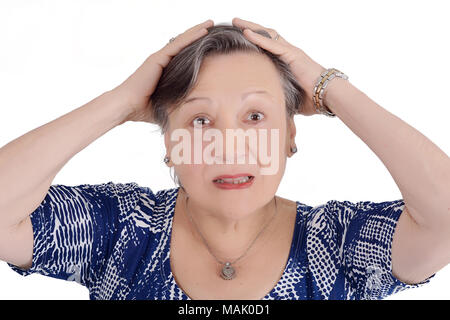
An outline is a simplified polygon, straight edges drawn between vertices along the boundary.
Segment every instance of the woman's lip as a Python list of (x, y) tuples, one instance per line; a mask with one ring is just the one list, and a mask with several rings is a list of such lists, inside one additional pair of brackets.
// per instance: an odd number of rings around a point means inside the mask
[(256, 177), (252, 176), (251, 177), (247, 182), (243, 183), (236, 184), (232, 183), (218, 183), (214, 181), (213, 180), (213, 184), (217, 187), (221, 189), (241, 189), (250, 187), (252, 185), (255, 178)]
[(229, 178), (233, 179), (241, 177), (250, 176), (254, 176), (248, 173), (239, 173), (241, 174), (231, 175), (224, 175), (218, 176), (213, 179), (213, 181), (219, 179), (231, 179)]

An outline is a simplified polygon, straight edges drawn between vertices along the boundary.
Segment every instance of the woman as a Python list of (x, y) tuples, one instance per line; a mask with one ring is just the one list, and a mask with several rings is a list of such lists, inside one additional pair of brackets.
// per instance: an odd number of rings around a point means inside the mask
[[(448, 156), (416, 130), (378, 105), (351, 84), (342, 73), (325, 69), (274, 31), (235, 17), (232, 26), (214, 26), (211, 20), (193, 27), (170, 41), (163, 49), (149, 56), (137, 71), (116, 88), (103, 94), (87, 104), (9, 143), (0, 150), (1, 193), (5, 195), (0, 206), (1, 227), (0, 256), (14, 270), (23, 275), (35, 273), (78, 282), (89, 289), (91, 299), (380, 299), (399, 291), (424, 285), (439, 270), (449, 263), (450, 233), (449, 199), (450, 163)], [(319, 113), (338, 117), (380, 157), (399, 186), (404, 199), (376, 203), (365, 201), (355, 203), (333, 200), (316, 207), (275, 196), (288, 159), (296, 153), (294, 114), (311, 115)], [(50, 184), (56, 174), (71, 157), (112, 128), (128, 121), (141, 121), (159, 124), (164, 135), (167, 154), (163, 161), (175, 171), (179, 187), (156, 192), (135, 183), (68, 186)], [(259, 144), (249, 143), (227, 149), (230, 141), (221, 141), (226, 130), (255, 133)], [(321, 94), (314, 85), (332, 74)], [(229, 155), (245, 161), (228, 163)], [(260, 148), (271, 151), (267, 162)], [(206, 158), (195, 161), (195, 151)], [(37, 154), (41, 155), (31, 163), (27, 159)]]

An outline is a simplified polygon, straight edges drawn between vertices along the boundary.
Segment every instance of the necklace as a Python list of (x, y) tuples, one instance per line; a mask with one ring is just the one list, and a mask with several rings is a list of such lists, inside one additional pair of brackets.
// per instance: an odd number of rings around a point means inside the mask
[(213, 256), (218, 263), (223, 265), (220, 275), (224, 280), (230, 280), (236, 277), (236, 272), (232, 265), (245, 256), (256, 240), (269, 224), (273, 220), (277, 213), (277, 206), (276, 197), (274, 197), (275, 205), (275, 213), (269, 221), (268, 221), (248, 247), (243, 254), (236, 259), (232, 262), (228, 261), (224, 262), (218, 259), (211, 250), (205, 239), (195, 223), (194, 222), (187, 208), (187, 204), (189, 197), (186, 197), (185, 208), (187, 214), (191, 222), (201, 237), (210, 254)]

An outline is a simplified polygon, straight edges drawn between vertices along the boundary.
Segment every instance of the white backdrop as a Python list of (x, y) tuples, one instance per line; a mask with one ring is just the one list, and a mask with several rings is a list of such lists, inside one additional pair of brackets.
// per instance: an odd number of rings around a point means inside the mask
[[(423, 133), (445, 152), (450, 155), (450, 144), (448, 124), (450, 106), (446, 95), (450, 70), (448, 37), (450, 4), (446, 1), (281, 1), (117, 1), (36, 1), (3, 1), (0, 6), (0, 146), (39, 126), (73, 110), (119, 84), (139, 66), (147, 56), (163, 47), (170, 38), (209, 18), (216, 23), (229, 22), (236, 16), (276, 29), (285, 39), (300, 48), (325, 67), (336, 67), (349, 75), (351, 82), (379, 104)], [(297, 116), (297, 144), (299, 151), (290, 161), (277, 195), (315, 206), (332, 199), (355, 201), (365, 200), (382, 201), (401, 199), (400, 191), (384, 165), (372, 151), (337, 118), (316, 115), (311, 117)], [(96, 184), (111, 181), (118, 183), (134, 182), (157, 190), (174, 187), (167, 168), (162, 161), (164, 154), (162, 138), (154, 125), (132, 122), (113, 129), (72, 158), (56, 177), (53, 183), (71, 185), (86, 183)], [(0, 299), (89, 299), (87, 289), (74, 282), (63, 281), (35, 274), (25, 278), (12, 271), (4, 262), (0, 262)], [(428, 285), (393, 295), (388, 299), (449, 299), (450, 265), (437, 273)]]

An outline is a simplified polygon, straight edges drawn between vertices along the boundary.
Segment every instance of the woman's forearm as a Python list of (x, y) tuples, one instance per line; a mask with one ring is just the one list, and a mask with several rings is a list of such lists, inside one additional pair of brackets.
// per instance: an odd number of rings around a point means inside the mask
[(324, 99), (325, 104), (360, 138), (364, 141), (373, 152), (377, 155), (387, 168), (400, 190), (409, 213), (419, 225), (430, 228), (450, 228), (450, 158), (437, 146), (420, 132), (393, 114), (381, 107), (349, 82), (342, 79), (337, 78), (329, 83)]
[(54, 178), (61, 169), (72, 157), (98, 138), (113, 128), (123, 123), (128, 115), (120, 100), (115, 95), (114, 91), (107, 91), (84, 105), (48, 123), (34, 129), (3, 146), (0, 150), (0, 228), (14, 226), (20, 222), (35, 210), (45, 197)]

